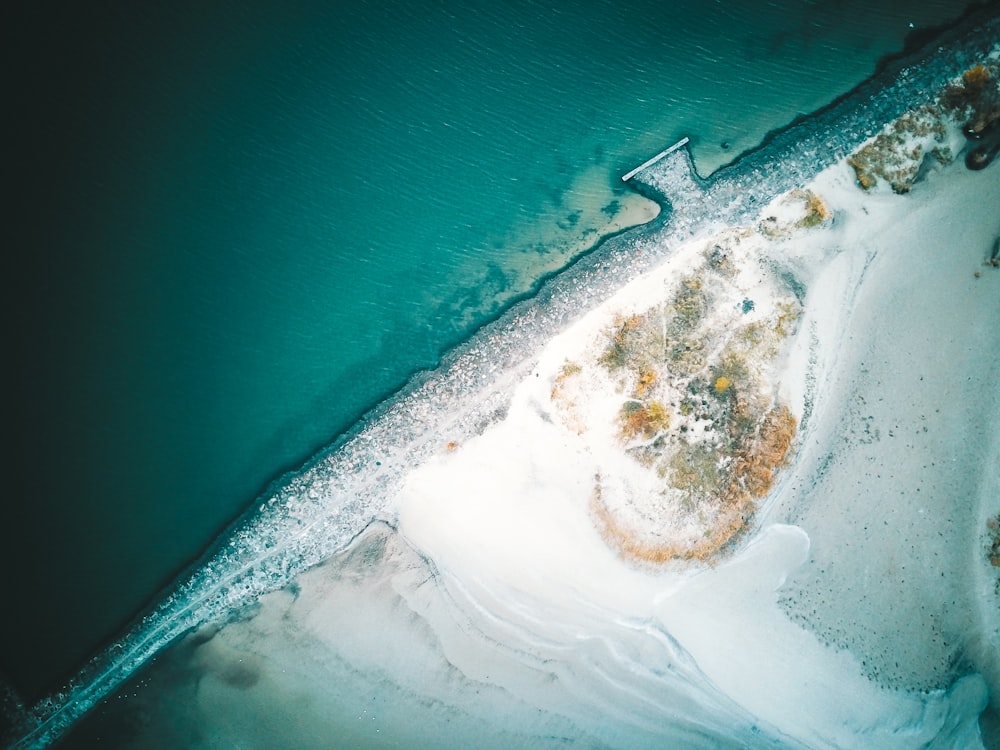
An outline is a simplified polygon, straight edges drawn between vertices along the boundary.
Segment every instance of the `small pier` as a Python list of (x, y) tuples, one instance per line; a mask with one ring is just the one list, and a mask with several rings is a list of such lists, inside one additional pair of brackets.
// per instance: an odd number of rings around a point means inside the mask
[(621, 177), (623, 182), (627, 182), (640, 172), (659, 161), (671, 153), (686, 145), (689, 141), (689, 137), (684, 137), (674, 144), (641, 164)]

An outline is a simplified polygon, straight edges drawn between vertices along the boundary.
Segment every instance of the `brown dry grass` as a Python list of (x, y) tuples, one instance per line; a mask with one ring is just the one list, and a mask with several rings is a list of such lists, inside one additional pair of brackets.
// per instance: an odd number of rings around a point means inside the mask
[(796, 429), (796, 419), (786, 406), (781, 406), (770, 411), (763, 420), (758, 433), (741, 448), (735, 459), (734, 466), (733, 479), (730, 485), (736, 492), (744, 491), (757, 500), (767, 494), (773, 484), (774, 472), (783, 462), (790, 448)]
[(626, 559), (646, 563), (661, 564), (674, 560), (710, 562), (743, 534), (755, 511), (756, 501), (765, 496), (773, 485), (775, 472), (785, 461), (792, 444), (797, 425), (795, 417), (786, 406), (780, 406), (767, 413), (756, 432), (736, 454), (733, 470), (717, 490), (718, 513), (702, 539), (689, 543), (650, 540), (615, 517), (603, 500), (600, 475), (595, 475), (595, 486), (591, 499), (591, 511), (602, 539)]
[(991, 565), (995, 567), (1000, 567), (1000, 513), (996, 517), (990, 518), (987, 522), (990, 538), (990, 545), (987, 553), (987, 557)]
[[(915, 145), (911, 139), (932, 136), (935, 143), (944, 143), (947, 130), (936, 109), (927, 104), (915, 110), (905, 113), (868, 143), (847, 158), (847, 163), (854, 169), (858, 185), (867, 190), (877, 185), (880, 179), (885, 180), (895, 193), (904, 194), (910, 190), (918, 176), (923, 159), (923, 145)], [(941, 146), (931, 147), (931, 154), (941, 162), (951, 161), (951, 154)]]
[(601, 493), (600, 476), (595, 478), (595, 488), (591, 498), (591, 512), (597, 523), (598, 530), (605, 542), (624, 558), (636, 562), (659, 565), (675, 560), (707, 562), (712, 562), (728, 544), (744, 531), (753, 508), (726, 509), (718, 516), (715, 523), (704, 538), (689, 544), (674, 542), (655, 542), (641, 538), (640, 534), (615, 518), (603, 501)]
[(653, 401), (645, 404), (632, 401), (626, 403), (620, 412), (619, 419), (620, 436), (626, 441), (641, 436), (647, 439), (651, 439), (658, 433), (668, 428), (670, 421), (666, 408), (661, 402)]
[(995, 66), (980, 63), (963, 72), (960, 82), (947, 85), (939, 95), (938, 102), (945, 109), (970, 118), (970, 125), (984, 127), (997, 118), (998, 101)]
[(643, 365), (639, 370), (635, 392), (636, 396), (641, 398), (654, 386), (658, 379), (658, 373), (648, 365)]
[(962, 80), (965, 89), (975, 95), (981, 92), (992, 80), (992, 76), (989, 70), (982, 64), (977, 64), (963, 73)]
[(582, 371), (582, 367), (578, 364), (567, 360), (563, 365), (559, 373), (556, 377), (550, 393), (550, 398), (555, 401), (561, 398), (567, 381), (572, 377)]
[(797, 226), (805, 228), (818, 226), (832, 218), (832, 213), (823, 199), (819, 196), (811, 191), (803, 191), (802, 196), (805, 202), (806, 213), (804, 217), (797, 222)]

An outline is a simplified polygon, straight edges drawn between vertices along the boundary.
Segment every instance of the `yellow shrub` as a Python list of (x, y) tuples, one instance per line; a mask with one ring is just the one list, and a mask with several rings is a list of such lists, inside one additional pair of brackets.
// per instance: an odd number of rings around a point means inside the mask
[(658, 379), (657, 372), (647, 366), (640, 369), (635, 392), (640, 397), (646, 394), (651, 387), (655, 384)]
[(629, 401), (624, 404), (620, 412), (619, 420), (621, 437), (626, 441), (639, 436), (649, 439), (669, 427), (669, 414), (663, 404), (657, 401), (652, 401), (646, 404), (635, 401)]

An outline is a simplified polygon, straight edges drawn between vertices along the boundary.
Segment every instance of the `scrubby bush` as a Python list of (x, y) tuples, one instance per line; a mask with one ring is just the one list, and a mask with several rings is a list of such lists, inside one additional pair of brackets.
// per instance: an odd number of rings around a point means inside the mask
[(988, 519), (987, 524), (990, 540), (987, 557), (991, 565), (995, 567), (1000, 567), (1000, 514), (996, 515), (998, 516)]
[(635, 392), (637, 396), (642, 397), (655, 385), (659, 378), (655, 369), (648, 365), (643, 365), (639, 370)]
[(818, 226), (832, 218), (832, 214), (823, 199), (812, 191), (800, 191), (805, 204), (805, 216), (797, 222), (797, 226), (801, 228), (809, 228)]
[(972, 133), (979, 133), (1000, 121), (1000, 77), (996, 61), (976, 65), (964, 72), (959, 82), (947, 85), (939, 96), (938, 101), (943, 108), (957, 116), (968, 120), (967, 129)]
[(731, 491), (738, 493), (745, 490), (752, 498), (758, 499), (764, 496), (771, 489), (775, 470), (784, 460), (791, 446), (796, 428), (796, 420), (787, 407), (782, 406), (770, 411), (762, 421), (757, 434), (744, 441), (735, 459)]
[(619, 429), (621, 437), (627, 441), (641, 436), (646, 439), (651, 439), (661, 432), (669, 428), (670, 421), (669, 414), (665, 406), (657, 400), (646, 403), (632, 400), (625, 403), (622, 407), (619, 414)]
[(567, 360), (563, 365), (555, 379), (550, 394), (550, 398), (555, 401), (561, 398), (568, 380), (582, 371), (582, 367), (578, 364)]
[[(868, 143), (847, 158), (847, 163), (854, 169), (858, 185), (866, 190), (873, 188), (881, 180), (886, 181), (894, 192), (901, 194), (909, 192), (920, 173), (928, 138), (933, 143), (943, 143), (948, 132), (936, 107), (924, 106), (913, 111), (905, 113)], [(951, 157), (942, 147), (931, 147), (929, 153), (940, 161), (949, 161)]]
[[(777, 310), (768, 317), (752, 307), (706, 317), (720, 293), (729, 311), (739, 270), (727, 254), (742, 235), (735, 235), (707, 247), (702, 266), (676, 282), (663, 301), (638, 314), (618, 315), (600, 335), (594, 364), (610, 375), (621, 406), (613, 422), (623, 449), (642, 469), (656, 473), (643, 479), (660, 488), (653, 496), (615, 498), (623, 505), (610, 504), (598, 476), (591, 507), (596, 524), (605, 540), (625, 558), (653, 563), (675, 560), (710, 560), (731, 546), (752, 521), (756, 503), (773, 484), (775, 470), (785, 459), (795, 431), (795, 421), (788, 409), (775, 407), (762, 386), (767, 364), (776, 356), (781, 340), (792, 332), (800, 305), (790, 296), (776, 300)], [(817, 196), (803, 191), (794, 198), (803, 204), (805, 226), (830, 218), (829, 210)], [(553, 398), (559, 395), (566, 381), (580, 370), (568, 362), (554, 379)], [(569, 414), (572, 410), (564, 396), (560, 404)], [(663, 526), (657, 527), (657, 516), (663, 512)], [(729, 325), (717, 324), (728, 315)]]
[(872, 188), (884, 179), (896, 193), (907, 193), (921, 173), (921, 167), (927, 155), (942, 163), (949, 163), (954, 156), (944, 144), (950, 120), (965, 120), (966, 136), (977, 138), (992, 128), (1000, 127), (1000, 69), (996, 60), (990, 60), (967, 69), (959, 79), (943, 88), (936, 97), (935, 102), (906, 113), (863, 147), (848, 157), (847, 162), (854, 169), (858, 185), (866, 190)]
[[(712, 390), (716, 395), (721, 395), (733, 388), (744, 388), (749, 383), (751, 378), (746, 357), (728, 348), (721, 356), (717, 363), (710, 367), (713, 386)], [(720, 381), (724, 383), (720, 389)]]
[(601, 364), (612, 370), (626, 367), (632, 358), (637, 345), (637, 332), (642, 322), (641, 316), (636, 315), (625, 317), (617, 316), (609, 332), (609, 341), (600, 359)]
[(686, 332), (695, 328), (701, 320), (707, 308), (707, 299), (702, 290), (702, 282), (700, 278), (693, 276), (684, 279), (680, 285), (676, 294), (670, 305), (673, 315), (673, 324), (674, 330), (680, 333)]

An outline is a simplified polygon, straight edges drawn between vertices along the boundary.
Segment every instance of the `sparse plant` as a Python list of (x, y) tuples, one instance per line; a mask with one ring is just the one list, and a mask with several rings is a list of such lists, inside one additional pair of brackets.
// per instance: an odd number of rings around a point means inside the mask
[(991, 565), (995, 567), (1000, 567), (1000, 512), (997, 516), (990, 518), (987, 522), (987, 526), (989, 537), (989, 545), (987, 553), (987, 558)]
[(791, 332), (800, 315), (800, 309), (798, 304), (793, 301), (780, 303), (777, 307), (779, 313), (774, 328), (775, 332), (782, 338), (788, 336)]
[(702, 369), (705, 364), (705, 358), (703, 354), (704, 345), (702, 341), (698, 339), (689, 338), (669, 343), (666, 352), (667, 361), (672, 369), (683, 375), (690, 375)]
[(718, 492), (722, 477), (719, 466), (721, 456), (714, 446), (704, 443), (693, 444), (683, 441), (677, 451), (670, 459), (668, 475), (673, 487), (692, 493), (708, 494)]
[(651, 401), (647, 403), (632, 400), (626, 402), (622, 407), (619, 413), (619, 429), (622, 439), (628, 441), (641, 436), (645, 439), (651, 439), (661, 432), (669, 428), (670, 421), (669, 414), (665, 406), (660, 401)]
[(924, 149), (929, 149), (936, 159), (945, 159), (946, 151), (930, 144), (943, 142), (947, 133), (939, 111), (934, 106), (925, 106), (903, 114), (882, 132), (847, 158), (847, 163), (854, 169), (858, 185), (867, 191), (875, 186), (880, 179), (885, 180), (894, 192), (901, 194), (906, 193), (911, 189), (919, 174), (924, 158)]
[[(597, 476), (591, 512), (604, 539), (627, 559), (655, 563), (676, 559), (708, 561), (730, 546), (749, 526), (757, 502), (772, 484), (775, 471), (785, 459), (796, 426), (789, 410), (775, 407), (765, 395), (761, 380), (765, 363), (777, 354), (779, 341), (791, 332), (800, 309), (794, 300), (778, 301), (777, 311), (766, 318), (766, 305), (748, 303), (720, 316), (730, 315), (729, 326), (708, 325), (706, 313), (719, 291), (724, 289), (728, 305), (741, 269), (727, 253), (740, 237), (732, 234), (705, 249), (702, 266), (678, 281), (664, 302), (641, 313), (616, 316), (599, 340), (597, 360), (612, 376), (621, 406), (613, 422), (624, 452), (661, 483), (659, 493), (639, 499), (624, 495), (609, 506)], [(819, 197), (803, 191), (795, 197), (805, 206), (805, 223), (825, 221), (831, 214)], [(579, 370), (568, 361), (554, 380), (554, 394)], [(657, 528), (655, 519), (662, 510), (665, 525)], [(670, 525), (682, 518), (679, 528)]]
[(745, 395), (735, 394), (731, 401), (731, 405), (728, 415), (727, 428), (731, 446), (739, 447), (745, 440), (747, 435), (751, 434), (757, 423), (759, 415)]
[(733, 271), (734, 266), (727, 252), (721, 245), (715, 244), (706, 250), (705, 257), (709, 268), (718, 273), (725, 275), (730, 275)]
[(670, 306), (674, 314), (673, 317), (675, 329), (679, 331), (689, 331), (696, 327), (702, 318), (707, 307), (707, 300), (702, 288), (702, 280), (695, 276), (689, 276), (682, 280), (677, 292), (672, 301)]
[(874, 187), (878, 181), (877, 173), (875, 171), (869, 153), (864, 150), (856, 154), (849, 156), (847, 160), (848, 165), (854, 170), (857, 184), (864, 190), (868, 190)]
[(574, 376), (582, 372), (582, 368), (579, 364), (567, 360), (564, 363), (554, 381), (549, 397), (553, 400), (559, 399), (563, 394), (567, 381)]
[(607, 333), (607, 344), (598, 361), (610, 371), (630, 370), (639, 381), (644, 373), (655, 373), (654, 363), (662, 359), (663, 346), (662, 327), (658, 320), (659, 316), (656, 310), (651, 310), (642, 315), (635, 314), (625, 317), (617, 316)]
[(609, 342), (600, 359), (601, 364), (612, 370), (624, 367), (628, 364), (631, 352), (635, 346), (635, 335), (641, 323), (641, 318), (637, 314), (626, 317), (616, 316), (609, 333)]
[(968, 120), (967, 130), (973, 133), (981, 132), (1000, 120), (1000, 83), (996, 61), (988, 61), (971, 67), (963, 73), (960, 80), (945, 87), (939, 96), (938, 101), (942, 108)]
[(583, 370), (580, 364), (567, 360), (561, 368), (559, 378), (565, 380), (574, 375), (578, 374)]
[(765, 337), (763, 326), (759, 323), (752, 323), (741, 327), (737, 332), (737, 339), (745, 349), (752, 350), (764, 341)]
[(795, 225), (801, 228), (809, 228), (818, 226), (831, 219), (832, 214), (825, 202), (821, 197), (811, 191), (799, 191), (805, 203), (805, 215)]
[(642, 397), (647, 394), (650, 389), (655, 385), (658, 379), (658, 375), (655, 369), (647, 365), (643, 365), (639, 370), (635, 392), (638, 397)]
[(712, 391), (717, 395), (721, 395), (727, 392), (732, 388), (745, 386), (750, 380), (750, 374), (745, 356), (730, 349), (724, 352), (717, 363), (710, 367), (712, 378)]

